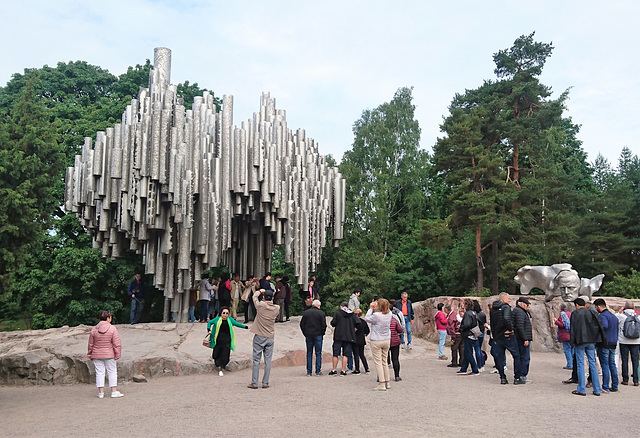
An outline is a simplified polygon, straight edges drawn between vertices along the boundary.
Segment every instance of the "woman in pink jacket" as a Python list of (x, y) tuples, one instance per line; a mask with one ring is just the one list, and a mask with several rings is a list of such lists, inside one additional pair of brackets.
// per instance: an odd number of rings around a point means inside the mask
[(104, 398), (105, 371), (108, 376), (109, 382), (111, 389), (111, 398), (117, 398), (125, 396), (117, 390), (117, 371), (116, 362), (121, 356), (121, 341), (117, 330), (115, 326), (111, 325), (112, 315), (107, 310), (100, 313), (100, 321), (91, 331), (88, 346), (88, 358), (92, 360), (95, 366), (96, 382), (99, 391), (98, 398)]

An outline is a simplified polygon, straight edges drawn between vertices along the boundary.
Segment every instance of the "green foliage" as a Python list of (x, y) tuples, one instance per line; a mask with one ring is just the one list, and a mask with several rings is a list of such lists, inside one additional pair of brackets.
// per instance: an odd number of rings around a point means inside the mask
[(0, 287), (4, 292), (11, 287), (14, 271), (23, 265), (26, 257), (38, 242), (50, 221), (50, 216), (58, 205), (57, 192), (61, 185), (60, 177), (64, 164), (64, 158), (49, 125), (47, 108), (35, 98), (35, 78), (27, 83), (8, 115), (0, 126)]
[(361, 118), (354, 123), (353, 131), (355, 136), (353, 149), (345, 153), (339, 168), (347, 181), (347, 197), (345, 230), (347, 242), (361, 244), (363, 250), (370, 250), (386, 258), (396, 250), (399, 237), (413, 227), (415, 222), (425, 214), (425, 201), (428, 165), (428, 154), (419, 148), (420, 130), (418, 123), (414, 118), (415, 107), (412, 103), (411, 88), (399, 88), (390, 103), (385, 103), (373, 110), (364, 111)]
[(640, 272), (639, 272), (632, 268), (628, 275), (614, 274), (613, 279), (604, 283), (602, 288), (600, 294), (604, 296), (613, 296), (634, 299), (640, 299)]

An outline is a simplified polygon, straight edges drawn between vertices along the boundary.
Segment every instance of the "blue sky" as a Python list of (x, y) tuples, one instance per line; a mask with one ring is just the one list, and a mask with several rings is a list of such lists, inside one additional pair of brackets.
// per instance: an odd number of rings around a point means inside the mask
[(536, 31), (535, 40), (553, 43), (555, 49), (542, 74), (542, 82), (553, 88), (553, 98), (571, 87), (567, 114), (582, 126), (579, 137), (591, 163), (600, 152), (614, 167), (624, 145), (640, 156), (640, 63), (637, 27), (640, 3), (629, 1), (539, 1), (531, 3), (512, 1), (429, 1), (327, 0), (320, 2), (274, 0), (270, 2), (201, 0), (183, 1), (121, 0), (100, 1), (70, 0), (4, 0), (0, 31), (0, 85), (4, 85), (13, 74), (29, 67), (54, 66), (60, 61), (82, 60), (104, 68), (119, 76), (127, 67), (153, 59), (153, 47), (169, 47), (172, 51), (172, 83), (188, 80), (214, 91), (215, 95), (234, 94), (234, 122), (238, 124), (258, 110), (261, 92), (270, 91), (279, 109), (285, 109), (290, 129), (304, 128), (320, 144), (320, 152), (339, 158), (353, 143), (352, 125), (364, 111), (391, 100), (398, 87), (412, 87), (417, 116), (422, 132), (421, 145), (429, 151), (439, 135), (439, 126), (455, 93), (480, 86), (484, 79), (494, 79), (492, 55), (499, 50), (509, 48), (518, 36)]

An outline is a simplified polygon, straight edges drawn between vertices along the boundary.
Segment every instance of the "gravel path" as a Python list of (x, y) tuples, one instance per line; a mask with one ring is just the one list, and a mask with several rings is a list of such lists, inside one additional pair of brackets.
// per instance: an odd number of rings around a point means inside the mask
[(562, 370), (564, 355), (551, 353), (533, 353), (529, 385), (500, 385), (498, 376), (487, 372), (477, 376), (457, 376), (454, 369), (445, 367), (446, 362), (437, 360), (436, 346), (416, 338), (412, 352), (400, 354), (402, 382), (392, 382), (392, 389), (386, 392), (374, 392), (376, 374), (340, 377), (326, 376), (331, 365), (324, 363), (325, 377), (306, 377), (304, 367), (281, 367), (272, 369), (270, 389), (247, 390), (251, 369), (227, 373), (222, 377), (215, 375), (157, 378), (145, 384), (126, 383), (118, 387), (126, 396), (119, 399), (97, 399), (94, 385), (42, 387), (0, 387), (0, 433), (3, 437), (26, 436), (48, 437), (127, 436), (188, 436), (290, 437), (365, 436), (372, 434), (399, 436), (505, 436), (638, 436), (637, 405), (640, 387), (621, 387), (620, 393), (581, 397), (570, 394), (576, 385), (561, 385), (561, 380), (568, 378), (569, 371)]

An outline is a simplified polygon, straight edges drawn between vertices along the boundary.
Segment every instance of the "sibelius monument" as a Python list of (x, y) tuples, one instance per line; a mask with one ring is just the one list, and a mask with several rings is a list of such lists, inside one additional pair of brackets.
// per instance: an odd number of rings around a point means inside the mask
[(331, 227), (334, 247), (342, 239), (345, 208), (345, 181), (336, 167), (331, 167), (318, 152), (318, 144), (299, 128), (295, 133), (287, 127), (285, 110), (276, 110), (275, 101), (268, 93), (262, 93), (260, 110), (238, 127), (233, 124), (233, 96), (223, 96), (222, 111), (218, 112), (212, 95), (206, 92), (194, 99), (192, 109), (186, 110), (175, 85), (170, 84), (171, 50), (156, 47), (148, 88), (141, 88), (138, 99), (133, 99), (124, 112), (120, 123), (97, 134), (95, 144), (87, 137), (74, 163), (66, 172), (65, 209), (76, 214), (104, 257), (119, 258), (127, 249), (142, 254), (146, 274), (153, 275), (153, 285), (163, 291), (165, 299), (164, 320), (174, 311), (177, 323), (187, 321), (189, 290), (207, 269), (224, 264), (245, 278), (250, 274), (262, 275), (270, 270), (273, 245), (284, 245), (285, 261), (294, 263), (298, 284), (307, 284), (309, 272), (315, 270), (327, 239), (327, 229)]

